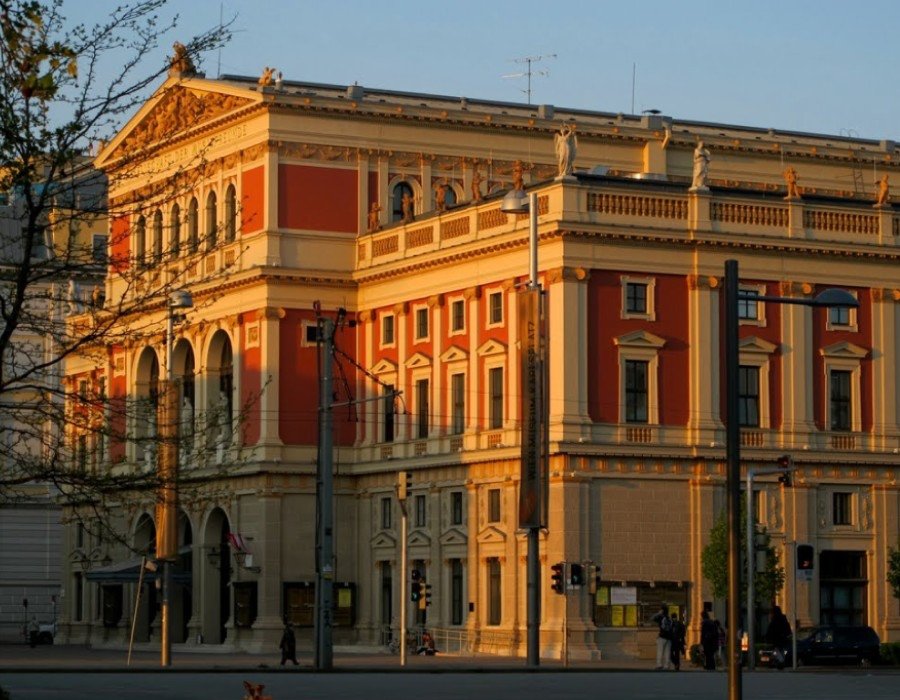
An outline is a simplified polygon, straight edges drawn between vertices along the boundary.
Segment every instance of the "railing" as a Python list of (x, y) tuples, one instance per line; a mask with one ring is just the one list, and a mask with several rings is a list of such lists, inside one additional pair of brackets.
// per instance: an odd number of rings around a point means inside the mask
[(470, 656), (474, 655), (475, 641), (475, 634), (464, 628), (428, 628), (435, 642), (435, 648), (439, 654), (443, 654), (459, 656)]

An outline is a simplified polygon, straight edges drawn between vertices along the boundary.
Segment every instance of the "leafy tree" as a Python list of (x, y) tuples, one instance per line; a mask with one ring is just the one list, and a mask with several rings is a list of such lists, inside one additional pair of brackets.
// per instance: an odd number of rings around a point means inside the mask
[[(92, 167), (91, 158), (97, 145), (113, 137), (126, 119), (145, 103), (151, 88), (161, 83), (166, 74), (192, 76), (202, 53), (219, 47), (230, 35), (226, 24), (175, 46), (176, 60), (153, 62), (148, 59), (178, 22), (159, 19), (167, 0), (138, 0), (107, 10), (95, 26), (67, 22), (63, 0), (0, 0), (0, 504), (30, 498), (37, 482), (70, 500), (102, 509), (106, 494), (131, 486), (154, 488), (154, 472), (127, 475), (77, 464), (88, 450), (73, 456), (64, 433), (74, 428), (93, 432), (99, 443), (130, 438), (112, 425), (128, 425), (128, 421), (98, 421), (96, 416), (132, 410), (127, 402), (112, 403), (100, 391), (67, 385), (62, 378), (64, 361), (122, 341), (125, 326), (132, 339), (159, 333), (159, 324), (140, 326), (142, 308), (163, 304), (170, 290), (181, 282), (175, 277), (149, 281), (141, 269), (129, 270), (106, 258), (107, 246), (98, 247), (96, 233), (106, 234), (110, 210), (105, 175)], [(167, 191), (141, 191), (141, 198), (173, 198), (203, 175), (202, 152), (166, 182)], [(119, 182), (135, 176), (144, 153), (133, 148), (116, 163)], [(103, 287), (109, 261), (125, 283), (126, 293), (106, 299)], [(117, 212), (131, 213), (139, 202), (115, 202)], [(72, 412), (72, 399), (77, 399), (83, 410)], [(114, 64), (112, 78), (103, 77)]]
[[(726, 598), (728, 590), (727, 562), (728, 558), (728, 529), (727, 512), (723, 511), (716, 520), (710, 534), (710, 541), (701, 554), (701, 564), (703, 577), (712, 584), (714, 598)], [(771, 543), (771, 539), (765, 527), (755, 523), (756, 532), (762, 536), (766, 564), (764, 568), (755, 570), (754, 587), (756, 601), (771, 601), (784, 586), (785, 578), (784, 568), (780, 565), (778, 553)], [(742, 574), (746, 567), (745, 558), (743, 554), (746, 550), (746, 537), (744, 523), (746, 523), (746, 502), (742, 497), (740, 518), (742, 524), (741, 528), (740, 547), (742, 565), (741, 588), (741, 599), (745, 605), (747, 597), (747, 589), (746, 576)]]
[(894, 596), (900, 600), (900, 548), (896, 549), (888, 547), (888, 568), (887, 581), (890, 586)]

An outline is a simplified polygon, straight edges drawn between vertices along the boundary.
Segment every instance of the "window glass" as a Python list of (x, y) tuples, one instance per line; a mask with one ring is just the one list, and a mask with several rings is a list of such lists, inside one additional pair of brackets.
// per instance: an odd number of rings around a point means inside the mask
[(503, 322), (503, 299), (502, 292), (494, 292), (489, 295), (489, 324), (498, 324)]
[(848, 525), (852, 524), (851, 499), (851, 493), (845, 492), (835, 492), (833, 495), (833, 525)]
[(395, 411), (395, 405), (394, 386), (389, 384), (384, 386), (383, 395), (383, 423), (384, 427), (383, 442), (393, 442), (395, 434), (395, 425), (394, 421)]
[(392, 194), (392, 209), (391, 222), (401, 221), (403, 218), (402, 204), (404, 195), (406, 195), (410, 198), (414, 197), (412, 188), (407, 182), (399, 182), (394, 188)]
[(626, 312), (630, 313), (645, 314), (647, 311), (647, 285), (640, 283), (626, 283)]
[(451, 330), (455, 332), (464, 330), (465, 324), (465, 311), (464, 300), (456, 300), (452, 302), (451, 309)]
[[(758, 306), (759, 302), (752, 299), (738, 298), (738, 318), (748, 320), (758, 320)], [(753, 289), (741, 289), (739, 294), (749, 296), (759, 296), (758, 291)]]
[(429, 426), (429, 379), (421, 379), (416, 381), (415, 385), (416, 395), (416, 437), (420, 439), (428, 438)]
[(500, 489), (490, 489), (488, 492), (488, 522), (500, 522), (501, 518), (501, 512)]
[(759, 368), (754, 366), (739, 366), (739, 425), (743, 427), (759, 427), (760, 422), (759, 415)]
[(424, 527), (426, 524), (426, 499), (425, 495), (415, 495), (415, 527)]
[(850, 326), (850, 308), (842, 307), (829, 307), (828, 314), (829, 312), (829, 321), (832, 326)]
[(394, 342), (394, 315), (384, 315), (381, 320), (382, 324), (382, 345), (392, 345)]
[(463, 524), (463, 496), (462, 492), (456, 491), (451, 493), (451, 524), (458, 525)]
[(415, 324), (416, 328), (415, 337), (418, 339), (423, 339), (428, 337), (429, 331), (428, 325), (429, 317), (429, 311), (427, 307), (417, 309), (415, 313)]
[(386, 497), (381, 499), (381, 525), (382, 529), (390, 529), (392, 525), (391, 514), (391, 499)]
[(462, 373), (456, 373), (451, 376), (451, 434), (458, 435), (463, 433), (465, 429), (465, 375)]
[(851, 372), (844, 370), (831, 370), (830, 375), (830, 429), (834, 431), (849, 431), (851, 427)]
[(501, 565), (498, 558), (489, 558), (487, 561), (488, 575), (488, 625), (500, 625), (502, 620), (501, 575)]
[(625, 360), (625, 420), (629, 423), (648, 423), (648, 362), (639, 360)]
[(490, 393), (489, 414), (489, 427), (492, 429), (498, 429), (503, 427), (503, 398), (504, 394), (503, 379), (503, 367), (496, 367), (489, 370), (489, 389)]

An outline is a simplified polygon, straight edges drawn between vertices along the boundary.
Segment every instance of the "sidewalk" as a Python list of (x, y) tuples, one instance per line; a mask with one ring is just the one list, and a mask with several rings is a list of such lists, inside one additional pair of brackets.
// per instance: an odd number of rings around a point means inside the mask
[[(270, 654), (254, 654), (230, 651), (221, 647), (176, 645), (172, 648), (172, 666), (167, 669), (161, 668), (159, 648), (144, 646), (133, 651), (130, 668), (127, 664), (127, 649), (94, 648), (64, 645), (40, 646), (33, 649), (24, 644), (0, 645), (0, 667), (5, 672), (118, 672), (130, 670), (144, 672), (219, 672), (257, 670), (292, 672), (313, 672), (313, 659), (309, 653), (302, 650), (297, 654), (301, 665), (280, 667), (280, 653), (276, 650)], [(334, 653), (334, 669), (343, 672), (363, 671), (406, 672), (521, 672), (527, 670), (524, 658), (486, 655), (470, 656), (450, 656), (440, 653), (435, 656), (408, 656), (406, 667), (401, 667), (399, 656), (387, 653), (376, 647), (336, 647)], [(577, 672), (592, 671), (653, 671), (653, 662), (623, 660), (603, 661), (571, 661), (568, 670)], [(559, 659), (541, 659), (540, 670), (562, 671), (564, 667)], [(688, 665), (682, 665), (682, 671), (695, 670)]]

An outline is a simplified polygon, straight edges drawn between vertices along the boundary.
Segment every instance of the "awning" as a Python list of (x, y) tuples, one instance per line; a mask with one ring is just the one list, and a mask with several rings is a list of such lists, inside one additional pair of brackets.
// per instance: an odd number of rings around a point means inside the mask
[[(93, 582), (108, 583), (138, 583), (140, 575), (140, 568), (144, 559), (140, 557), (114, 563), (104, 566), (93, 568), (86, 572), (86, 579)], [(190, 584), (192, 580), (192, 573), (175, 566), (173, 571), (172, 580), (179, 584)], [(161, 566), (155, 572), (145, 568), (144, 581), (155, 581), (157, 577), (161, 576)], [(191, 547), (185, 547), (179, 552), (182, 554), (190, 552)]]

